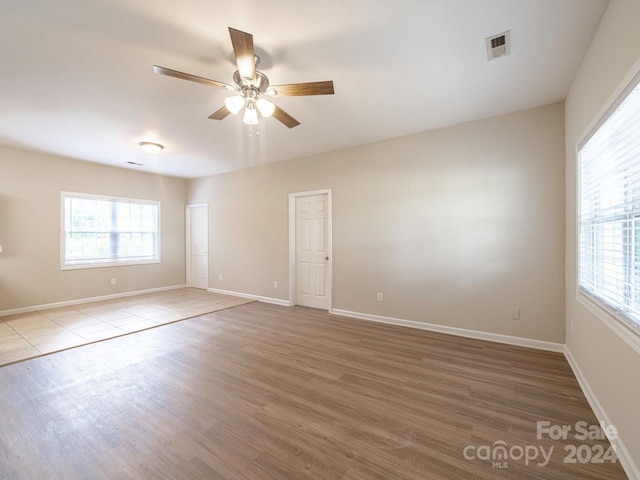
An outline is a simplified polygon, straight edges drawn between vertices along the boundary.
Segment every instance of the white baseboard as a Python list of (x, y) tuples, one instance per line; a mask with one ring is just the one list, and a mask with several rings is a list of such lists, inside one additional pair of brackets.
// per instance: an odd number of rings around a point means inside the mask
[(262, 296), (244, 293), (225, 290), (213, 288), (208, 288), (207, 291), (211, 292), (225, 295), (229, 295), (255, 300), (262, 302), (267, 303), (283, 306), (290, 306), (289, 300), (285, 300)]
[(414, 328), (448, 334), (477, 339), (543, 350), (558, 352), (563, 352), (564, 344), (512, 336), (466, 329), (408, 320), (336, 309), (332, 309), (330, 313), (337, 315), (355, 318), (377, 322)]
[(32, 312), (46, 309), (57, 308), (76, 305), (91, 302), (108, 300), (144, 294), (171, 290), (183, 288), (187, 286), (183, 284), (181, 285), (177, 285), (127, 292), (71, 300), (65, 301), (19, 308), (0, 311), (0, 317), (9, 315)]
[[(612, 423), (603, 407), (598, 400), (582, 372), (575, 358), (566, 344), (563, 352), (587, 400), (599, 421), (603, 422), (607, 425), (615, 425)], [(616, 438), (609, 438), (610, 443), (614, 448), (621, 465), (625, 471), (630, 480), (640, 480), (640, 470), (634, 461), (621, 439), (618, 435)]]

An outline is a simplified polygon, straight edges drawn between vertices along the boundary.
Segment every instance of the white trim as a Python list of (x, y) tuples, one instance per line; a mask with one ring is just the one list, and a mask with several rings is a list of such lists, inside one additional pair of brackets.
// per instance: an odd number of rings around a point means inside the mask
[(611, 109), (616, 102), (623, 94), (629, 86), (640, 73), (640, 57), (638, 57), (631, 68), (627, 72), (593, 118), (591, 120), (578, 138), (576, 144), (576, 150), (579, 151), (581, 146), (586, 142), (592, 133), (598, 126), (598, 125)]
[(295, 194), (289, 194), (288, 199), (288, 228), (289, 260), (289, 297), (288, 306), (295, 306), (296, 290), (295, 286), (296, 276), (296, 270), (295, 266), (296, 252), (295, 220)]
[(187, 286), (181, 283), (181, 285), (177, 285), (147, 289), (93, 297), (84, 298), (46, 304), (32, 306), (0, 311), (0, 317), (10, 315), (38, 311), (46, 309), (57, 308), (81, 304), (84, 303), (108, 300), (145, 294), (184, 288)]
[(283, 306), (289, 306), (289, 301), (275, 298), (256, 295), (244, 293), (213, 288), (208, 288), (207, 291), (210, 292), (224, 295), (228, 295), (260, 301), (260, 302), (273, 304)]
[(577, 298), (578, 302), (588, 310), (603, 323), (636, 352), (640, 354), (640, 333), (630, 330), (635, 327), (625, 325), (628, 320), (619, 319), (603, 307), (602, 307), (592, 300), (579, 290), (578, 291)]
[(557, 352), (563, 352), (564, 345), (559, 343), (492, 333), (447, 326), (415, 321), (349, 311), (338, 309), (334, 309), (329, 312), (336, 315), (355, 318), (382, 323), (408, 327), (476, 339), (543, 350)]
[(296, 199), (303, 197), (317, 195), (327, 195), (327, 208), (328, 212), (327, 225), (327, 245), (329, 261), (328, 262), (328, 283), (327, 310), (331, 313), (332, 305), (333, 263), (333, 251), (332, 239), (333, 235), (332, 218), (332, 188), (311, 191), (291, 193), (289, 195), (289, 223), (289, 298), (287, 306), (292, 306), (296, 305), (296, 292), (295, 288), (296, 282), (296, 237), (295, 233), (296, 229)]
[(65, 266), (60, 268), (62, 271), (66, 271), (97, 268), (110, 267), (131, 266), (153, 264), (157, 264), (162, 263), (161, 260), (135, 260), (131, 261), (127, 261), (98, 263), (70, 265)]
[[(640, 70), (636, 70), (632, 78), (625, 84), (620, 84), (616, 90), (617, 95), (612, 98), (610, 97), (605, 104), (606, 108), (603, 111), (601, 110), (595, 120), (591, 122), (592, 126), (587, 132), (583, 134), (577, 146), (579, 152), (586, 144), (613, 114), (627, 97), (640, 83)], [(622, 89), (620, 85), (624, 85)]]
[[(569, 347), (565, 344), (563, 352), (583, 392), (589, 404), (600, 422), (604, 422), (607, 425), (613, 425), (602, 405), (601, 405), (587, 381)], [(615, 451), (620, 463), (630, 480), (640, 480), (640, 471), (623, 442), (620, 436), (613, 438), (608, 438)]]

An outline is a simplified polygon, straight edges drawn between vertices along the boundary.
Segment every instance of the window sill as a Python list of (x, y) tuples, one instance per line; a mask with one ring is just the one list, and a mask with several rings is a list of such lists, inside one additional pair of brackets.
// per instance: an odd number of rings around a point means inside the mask
[(621, 319), (616, 315), (601, 305), (599, 301), (593, 298), (590, 294), (583, 291), (578, 287), (578, 292), (577, 296), (578, 302), (586, 308), (607, 326), (611, 330), (626, 343), (638, 353), (640, 353), (640, 329), (626, 323), (629, 322)]
[(137, 260), (117, 262), (103, 262), (89, 263), (65, 265), (61, 265), (61, 270), (70, 270), (87, 269), (107, 267), (111, 267), (130, 266), (136, 265), (157, 264), (162, 262), (159, 258), (154, 260)]

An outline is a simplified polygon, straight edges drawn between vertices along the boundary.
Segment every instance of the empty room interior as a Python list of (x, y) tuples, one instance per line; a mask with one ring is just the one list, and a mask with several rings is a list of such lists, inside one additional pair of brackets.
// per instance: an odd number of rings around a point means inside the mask
[(242, 0), (233, 2), (184, 0), (3, 0), (0, 5), (0, 479), (239, 479), (402, 480), (435, 479), (640, 479), (640, 2), (636, 0)]

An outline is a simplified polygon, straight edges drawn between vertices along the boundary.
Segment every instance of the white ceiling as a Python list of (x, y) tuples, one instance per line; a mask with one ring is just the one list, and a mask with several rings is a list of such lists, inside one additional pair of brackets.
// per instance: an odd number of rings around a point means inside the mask
[[(279, 160), (296, 158), (557, 102), (564, 99), (608, 2), (602, 0), (169, 0), (1, 0), (0, 5), (0, 143), (21, 148), (168, 175), (194, 178)], [(261, 122), (260, 135), (249, 136), (249, 127), (233, 115), (220, 122), (206, 118), (221, 106), (228, 91), (152, 73), (154, 64), (232, 84), (235, 68), (228, 26), (253, 34), (260, 67), (273, 84), (333, 80), (336, 92), (334, 96), (278, 97), (274, 101), (302, 123), (291, 131), (272, 118)], [(511, 30), (511, 55), (489, 62), (486, 55), (485, 37)], [(136, 146), (142, 140), (162, 142), (167, 148), (160, 155), (150, 156)], [(126, 161), (145, 163), (145, 167), (131, 167)]]

